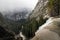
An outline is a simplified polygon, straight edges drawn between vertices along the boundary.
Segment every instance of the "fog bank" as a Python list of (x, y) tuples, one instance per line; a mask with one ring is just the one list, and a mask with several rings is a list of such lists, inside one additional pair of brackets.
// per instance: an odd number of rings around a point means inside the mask
[(0, 11), (3, 12), (9, 11), (13, 12), (13, 10), (21, 10), (23, 8), (28, 8), (32, 10), (32, 8), (33, 10), (35, 6), (38, 1), (39, 0), (0, 0)]

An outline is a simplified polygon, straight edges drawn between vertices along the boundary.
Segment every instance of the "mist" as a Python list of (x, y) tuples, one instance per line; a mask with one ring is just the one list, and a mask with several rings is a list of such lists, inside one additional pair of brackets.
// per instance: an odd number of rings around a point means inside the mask
[(2, 12), (4, 13), (2, 14), (6, 14), (3, 12), (9, 12), (13, 12), (14, 10), (17, 11), (15, 10), (20, 10), (24, 8), (27, 8), (33, 10), (35, 6), (38, 1), (39, 0), (0, 0), (0, 12)]

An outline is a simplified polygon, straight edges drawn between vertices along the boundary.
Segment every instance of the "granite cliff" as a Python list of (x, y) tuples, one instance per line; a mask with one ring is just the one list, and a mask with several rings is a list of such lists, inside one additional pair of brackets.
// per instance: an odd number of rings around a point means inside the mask
[[(31, 19), (35, 18), (37, 21), (41, 21), (41, 18), (43, 18), (43, 20), (47, 18), (49, 19), (42, 25), (38, 27), (40, 28), (35, 32), (35, 36), (31, 39), (34, 40), (60, 40), (60, 30), (59, 32), (60, 28), (60, 22), (59, 24), (60, 20), (60, 0), (39, 0), (35, 8), (32, 12), (30, 16), (30, 20)], [(40, 22), (41, 23), (44, 21)]]
[(38, 0), (38, 2), (36, 6), (32, 12), (30, 16), (30, 18), (34, 18), (39, 19), (42, 15), (43, 17), (47, 17), (51, 16), (51, 17), (55, 16), (59, 16), (60, 14), (60, 0)]

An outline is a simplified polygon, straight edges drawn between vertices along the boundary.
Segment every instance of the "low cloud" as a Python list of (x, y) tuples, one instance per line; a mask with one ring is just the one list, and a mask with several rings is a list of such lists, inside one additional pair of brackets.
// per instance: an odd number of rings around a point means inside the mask
[(28, 8), (33, 9), (35, 6), (38, 0), (0, 0), (0, 10), (1, 12), (8, 11), (12, 11), (16, 9), (16, 10), (20, 10), (22, 8)]

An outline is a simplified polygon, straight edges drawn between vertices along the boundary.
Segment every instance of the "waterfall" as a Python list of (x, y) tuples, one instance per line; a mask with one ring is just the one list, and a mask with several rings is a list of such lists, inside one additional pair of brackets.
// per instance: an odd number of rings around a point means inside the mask
[(22, 33), (21, 31), (20, 34), (20, 35), (23, 39), (23, 40), (27, 39), (26, 38)]

